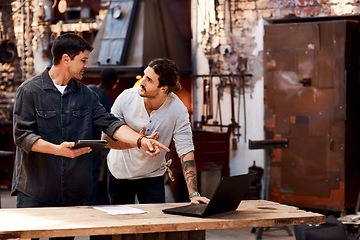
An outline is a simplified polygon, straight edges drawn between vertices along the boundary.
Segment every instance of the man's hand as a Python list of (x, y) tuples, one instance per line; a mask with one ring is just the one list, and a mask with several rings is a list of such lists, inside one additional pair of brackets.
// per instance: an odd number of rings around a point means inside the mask
[[(159, 134), (157, 131), (151, 135), (147, 136), (146, 137), (150, 139), (153, 139), (158, 140), (159, 138)], [(144, 125), (142, 129), (140, 132), (140, 134), (145, 135), (146, 129), (146, 128)]]
[(33, 145), (31, 149), (31, 151), (49, 154), (71, 158), (74, 158), (87, 153), (91, 152), (91, 148), (90, 147), (86, 147), (74, 149), (72, 148), (75, 144), (75, 142), (64, 142), (59, 145), (51, 143), (42, 139), (38, 139)]
[(57, 145), (58, 147), (59, 154), (55, 154), (58, 155), (70, 158), (74, 158), (84, 154), (89, 153), (91, 152), (91, 148), (89, 147), (75, 148), (77, 149), (71, 148), (75, 146), (75, 142), (64, 142), (59, 145)]
[(171, 150), (164, 145), (157, 141), (158, 140), (150, 139), (145, 137), (141, 139), (141, 148), (143, 148), (148, 156), (154, 157), (160, 153), (160, 149), (162, 149), (168, 152)]
[(207, 198), (202, 196), (195, 196), (191, 198), (191, 200), (190, 204), (196, 204), (203, 203), (208, 204), (210, 200), (210, 199)]
[[(143, 148), (141, 149), (145, 150), (146, 154), (152, 157), (157, 155), (160, 153), (160, 149), (162, 149), (168, 152), (170, 152), (170, 150), (165, 146), (156, 140), (155, 139), (151, 139), (144, 137), (143, 138), (144, 134), (143, 134), (136, 132), (126, 125), (121, 125), (114, 133), (113, 138), (118, 140), (119, 141), (127, 144), (127, 148), (136, 147)], [(156, 134), (155, 137), (156, 139)]]

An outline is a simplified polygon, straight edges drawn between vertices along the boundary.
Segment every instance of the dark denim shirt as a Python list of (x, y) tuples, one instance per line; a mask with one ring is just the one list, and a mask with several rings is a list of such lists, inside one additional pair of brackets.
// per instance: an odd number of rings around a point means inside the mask
[(85, 154), (75, 158), (68, 158), (49, 154), (45, 154), (31, 151), (32, 146), (39, 138), (58, 145), (64, 141), (75, 142), (80, 139), (92, 139), (92, 126), (112, 136), (117, 128), (125, 123), (109, 113), (100, 103), (97, 95), (86, 86), (75, 79), (71, 79), (63, 95), (58, 90), (49, 76), (48, 69), (42, 73), (22, 83), (17, 90), (14, 108), (13, 122), (14, 138), (17, 147), (14, 168), (12, 187), (12, 194), (15, 195), (16, 189), (39, 201), (50, 204), (63, 205), (74, 204), (86, 198), (92, 188), (92, 165), (91, 154)]

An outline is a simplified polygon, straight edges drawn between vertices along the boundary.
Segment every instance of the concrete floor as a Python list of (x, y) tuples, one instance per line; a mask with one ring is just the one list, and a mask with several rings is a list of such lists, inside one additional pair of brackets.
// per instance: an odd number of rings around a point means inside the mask
[[(218, 239), (225, 240), (256, 240), (256, 233), (252, 233), (252, 228), (242, 228), (244, 229), (239, 229), (217, 230), (206, 230), (206, 239), (209, 240), (220, 240)], [(279, 240), (295, 240), (295, 236), (289, 236), (287, 232), (283, 229), (270, 228), (269, 230), (265, 230), (261, 239), (268, 240), (274, 239)], [(16, 197), (10, 196), (10, 192), (7, 190), (1, 190), (1, 208), (16, 208)], [(87, 235), (82, 237), (76, 237), (75, 240), (88, 240), (89, 238)], [(293, 232), (293, 228), (292, 226), (288, 228)], [(44, 238), (40, 240), (45, 240)]]

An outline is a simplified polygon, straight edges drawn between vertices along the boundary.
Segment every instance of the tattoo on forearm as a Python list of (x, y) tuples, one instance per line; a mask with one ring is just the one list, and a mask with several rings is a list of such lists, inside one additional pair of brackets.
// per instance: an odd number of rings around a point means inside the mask
[(192, 171), (190, 171), (185, 173), (185, 179), (190, 189), (195, 190), (193, 191), (197, 191), (197, 180), (196, 173)]
[(183, 161), (183, 159), (181, 159), (185, 180), (189, 188), (195, 191), (197, 191), (197, 178), (196, 169), (196, 165), (194, 160)]
[(182, 161), (183, 171), (185, 172), (189, 170), (190, 169), (195, 168), (196, 170), (196, 165), (194, 160), (190, 160), (186, 161)]

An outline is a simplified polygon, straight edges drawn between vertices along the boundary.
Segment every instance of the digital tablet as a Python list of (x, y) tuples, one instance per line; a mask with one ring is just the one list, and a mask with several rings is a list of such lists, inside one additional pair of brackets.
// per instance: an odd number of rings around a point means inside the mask
[(91, 147), (92, 151), (90, 152), (93, 154), (97, 152), (103, 148), (108, 144), (107, 141), (103, 140), (78, 140), (73, 148), (90, 147)]

